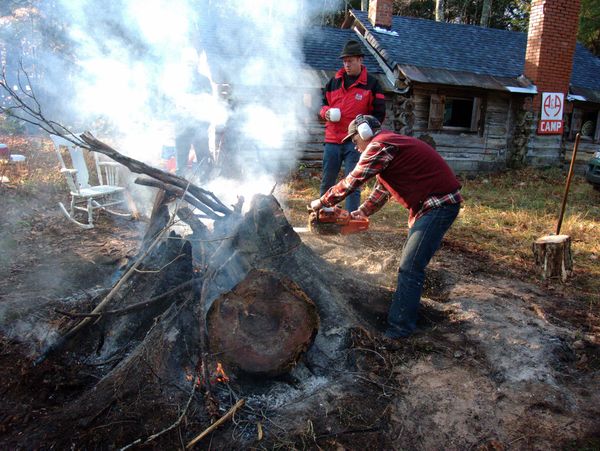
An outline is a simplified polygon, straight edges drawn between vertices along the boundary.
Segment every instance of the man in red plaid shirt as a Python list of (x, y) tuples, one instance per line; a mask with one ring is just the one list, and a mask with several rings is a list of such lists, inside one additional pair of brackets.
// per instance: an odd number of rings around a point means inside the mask
[(359, 161), (351, 173), (319, 198), (310, 203), (314, 210), (335, 205), (373, 177), (377, 177), (377, 184), (368, 199), (356, 210), (350, 213), (355, 218), (364, 218), (376, 212), (392, 197), (409, 210), (409, 232), (403, 248), (398, 275), (398, 283), (388, 315), (388, 327), (384, 335), (392, 340), (409, 336), (415, 329), (426, 267), (441, 243), (444, 235), (457, 217), (462, 199), (460, 192), (461, 185), (450, 167), (434, 149), (421, 140), (381, 129), (381, 124), (374, 116), (360, 115), (350, 123), (344, 142), (351, 139), (360, 155)]

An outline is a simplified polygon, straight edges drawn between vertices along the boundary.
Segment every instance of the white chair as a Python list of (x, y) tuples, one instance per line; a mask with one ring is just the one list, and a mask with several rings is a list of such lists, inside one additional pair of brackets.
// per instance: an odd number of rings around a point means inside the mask
[[(111, 214), (123, 217), (131, 217), (131, 213), (122, 213), (106, 208), (125, 203), (124, 194), (125, 187), (118, 186), (120, 164), (112, 161), (100, 161), (96, 152), (93, 153), (99, 184), (94, 186), (89, 184), (89, 174), (84, 154), (82, 149), (64, 138), (52, 135), (51, 137), (61, 166), (61, 172), (65, 175), (70, 190), (71, 200), (70, 210), (68, 212), (63, 204), (59, 203), (60, 208), (70, 221), (85, 229), (90, 229), (94, 227), (93, 220), (93, 212), (98, 209), (106, 211)], [(61, 148), (66, 148), (70, 155), (72, 168), (68, 168), (61, 153)], [(75, 219), (76, 210), (87, 212), (87, 223), (80, 222)]]

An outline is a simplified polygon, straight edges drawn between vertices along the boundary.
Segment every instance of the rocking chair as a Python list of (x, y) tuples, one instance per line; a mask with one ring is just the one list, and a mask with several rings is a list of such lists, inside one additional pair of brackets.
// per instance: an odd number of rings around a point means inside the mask
[[(85, 229), (90, 229), (94, 227), (93, 220), (93, 211), (99, 209), (121, 217), (131, 217), (131, 213), (122, 213), (106, 208), (125, 203), (123, 187), (118, 186), (118, 175), (120, 164), (112, 161), (100, 161), (96, 152), (92, 152), (100, 185), (91, 186), (89, 182), (89, 174), (84, 156), (83, 149), (77, 146), (64, 138), (52, 135), (51, 137), (61, 166), (61, 171), (65, 176), (70, 190), (71, 200), (70, 210), (67, 210), (63, 204), (59, 203), (60, 208), (70, 221)], [(71, 158), (72, 168), (68, 168), (60, 151), (63, 146), (67, 148)], [(76, 210), (87, 212), (87, 223), (80, 222), (74, 218)]]

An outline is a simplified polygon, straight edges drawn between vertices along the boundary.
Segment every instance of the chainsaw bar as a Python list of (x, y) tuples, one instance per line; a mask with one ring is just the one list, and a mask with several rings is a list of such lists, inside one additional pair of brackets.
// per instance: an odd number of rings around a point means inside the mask
[(308, 222), (308, 227), (310, 232), (323, 235), (333, 235), (340, 234), (342, 225), (334, 223), (325, 223), (318, 221), (316, 212), (310, 212)]

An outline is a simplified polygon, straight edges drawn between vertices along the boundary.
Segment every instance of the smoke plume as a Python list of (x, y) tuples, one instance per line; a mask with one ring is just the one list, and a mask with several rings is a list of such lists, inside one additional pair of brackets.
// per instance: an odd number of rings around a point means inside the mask
[[(89, 129), (99, 137), (107, 139), (125, 154), (155, 165), (164, 164), (165, 150), (173, 150), (175, 133), (179, 129), (199, 123), (209, 123), (210, 150), (220, 169), (212, 174), (249, 181), (260, 186), (237, 185), (246, 195), (270, 189), (273, 183), (273, 174), (292, 167), (296, 158), (296, 141), (302, 135), (308, 112), (303, 105), (303, 86), (316, 86), (303, 63), (302, 34), (314, 14), (322, 14), (323, 3), (318, 1), (234, 0), (124, 0), (105, 2), (94, 0), (61, 0), (57, 3), (45, 1), (43, 14), (63, 30), (64, 55), (57, 54), (56, 49), (38, 49), (38, 58), (43, 54), (49, 58), (41, 63), (47, 66), (44, 89), (53, 93), (52, 100), (75, 127)], [(200, 92), (194, 90), (196, 71), (210, 79), (209, 87)], [(224, 182), (216, 179), (211, 184), (217, 195)], [(243, 193), (231, 193), (229, 184), (224, 195)]]

